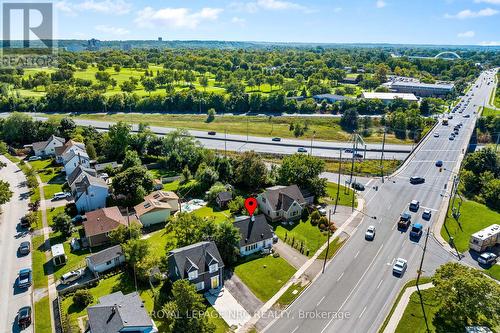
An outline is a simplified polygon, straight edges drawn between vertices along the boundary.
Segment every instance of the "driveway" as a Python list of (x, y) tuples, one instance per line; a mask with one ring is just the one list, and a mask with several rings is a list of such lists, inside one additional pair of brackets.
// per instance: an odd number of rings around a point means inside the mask
[[(7, 181), (10, 185), (10, 189), (13, 193), (12, 199), (2, 207), (2, 212), (0, 216), (0, 249), (2, 269), (0, 271), (0, 332), (20, 332), (16, 322), (17, 311), (24, 306), (33, 306), (32, 293), (32, 286), (27, 290), (20, 290), (17, 286), (17, 276), (20, 269), (25, 268), (31, 268), (31, 254), (24, 256), (20, 256), (17, 251), (19, 244), (24, 241), (30, 241), (30, 234), (19, 228), (19, 222), (22, 216), (26, 215), (28, 208), (29, 191), (26, 185), (26, 180), (24, 175), (15, 164), (11, 162), (3, 156), (0, 156), (0, 160), (8, 165), (0, 171), (0, 179)], [(32, 325), (22, 332), (33, 332), (33, 327)]]
[(72, 203), (74, 202), (72, 198), (70, 199), (55, 200), (49, 199), (45, 199), (45, 203), (46, 209), (48, 209), (66, 206), (67, 204)]
[(277, 243), (273, 244), (273, 249), (283, 258), (290, 264), (297, 269), (298, 269), (308, 261), (308, 257), (304, 255), (284, 242), (280, 240)]
[(227, 276), (224, 282), (224, 288), (230, 292), (231, 294), (244, 309), (252, 316), (261, 308), (264, 303), (257, 298), (250, 290), (240, 279), (237, 275), (232, 272), (226, 272)]
[(223, 287), (209, 292), (205, 293), (205, 296), (209, 303), (216, 309), (219, 314), (233, 330), (242, 326), (249, 320), (250, 320), (251, 316), (238, 302), (228, 289)]

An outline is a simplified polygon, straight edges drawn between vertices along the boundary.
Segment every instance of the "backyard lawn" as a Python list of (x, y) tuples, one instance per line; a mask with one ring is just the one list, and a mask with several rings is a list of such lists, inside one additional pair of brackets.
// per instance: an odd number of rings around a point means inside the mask
[[(451, 216), (451, 209), (441, 231), (442, 237), (448, 242), (450, 235), (453, 236), (457, 249), (461, 252), (467, 251), (469, 248), (469, 241), (472, 234), (490, 225), (495, 221), (500, 221), (500, 214), (491, 210), (484, 205), (473, 201), (463, 201), (460, 211), (461, 215), (458, 222)], [(454, 205), (458, 206), (457, 199)]]
[(57, 280), (64, 274), (70, 271), (81, 268), (85, 267), (85, 257), (90, 254), (89, 249), (80, 250), (76, 251), (71, 251), (70, 240), (74, 237), (79, 237), (79, 232), (74, 232), (72, 236), (67, 238), (65, 241), (58, 231), (50, 234), (50, 242), (51, 246), (56, 244), (63, 243), (64, 248), (67, 259), (66, 264), (62, 266), (54, 267), (54, 278)]
[(172, 182), (163, 184), (163, 190), (168, 191), (172, 191), (176, 192), (177, 190), (180, 185), (180, 181), (178, 180)]
[(238, 264), (235, 268), (235, 273), (258, 298), (264, 302), (268, 301), (293, 275), (296, 271), (287, 261), (280, 257), (276, 258), (270, 256), (266, 256)]
[(211, 207), (205, 206), (201, 208), (194, 211), (193, 212), (196, 216), (205, 217), (213, 217), (215, 222), (218, 223), (231, 219), (231, 214), (229, 210), (229, 209), (222, 211), (215, 210)]
[[(350, 206), (352, 202), (352, 197), (353, 193), (352, 189), (344, 187), (345, 186), (340, 185), (339, 201), (338, 202), (339, 205)], [(329, 204), (335, 204), (337, 192), (338, 184), (328, 182), (326, 191), (328, 196), (319, 200), (323, 202)], [(356, 206), (356, 200), (355, 203)]]
[(304, 244), (304, 254), (306, 254), (309, 249), (309, 257), (313, 256), (318, 249), (327, 241), (327, 232), (321, 232), (318, 226), (313, 226), (310, 222), (309, 218), (306, 222), (297, 221), (292, 225), (276, 223), (272, 224), (275, 229), (275, 234), (279, 237), (281, 241), (285, 241), (285, 236), (287, 240), (286, 243), (291, 245), (293, 240), (294, 247), (302, 243)]
[(53, 218), (59, 214), (65, 212), (65, 208), (64, 206), (62, 207), (51, 208), (46, 210), (47, 218), (47, 222), (50, 227), (53, 223)]
[(171, 233), (167, 233), (165, 229), (162, 229), (157, 231), (150, 233), (146, 239), (150, 247), (150, 252), (153, 253), (159, 257), (165, 256), (167, 252), (167, 245), (168, 243), (168, 250), (173, 249), (175, 245), (175, 241), (174, 237)]

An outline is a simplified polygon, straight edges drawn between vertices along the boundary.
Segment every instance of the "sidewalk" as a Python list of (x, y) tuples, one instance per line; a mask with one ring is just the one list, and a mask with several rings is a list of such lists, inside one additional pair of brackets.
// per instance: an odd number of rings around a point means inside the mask
[[(395, 309), (391, 317), (389, 322), (383, 332), (384, 333), (394, 333), (402, 317), (409, 302), (411, 295), (417, 290), (416, 286), (406, 288), (401, 298), (397, 304)], [(424, 290), (433, 287), (432, 283), (428, 283), (420, 286), (420, 290)]]

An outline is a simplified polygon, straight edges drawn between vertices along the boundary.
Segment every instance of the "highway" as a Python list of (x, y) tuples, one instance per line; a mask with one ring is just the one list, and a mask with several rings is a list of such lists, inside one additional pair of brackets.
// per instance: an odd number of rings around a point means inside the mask
[[(0, 160), (8, 165), (0, 171), (0, 178), (5, 181), (9, 182), (13, 195), (10, 201), (2, 206), (2, 213), (0, 216), (0, 252), (2, 269), (0, 269), (0, 333), (20, 332), (16, 322), (17, 311), (22, 307), (28, 305), (32, 306), (32, 286), (27, 290), (22, 290), (17, 287), (17, 278), (19, 270), (23, 268), (31, 268), (31, 254), (24, 256), (19, 256), (17, 250), (21, 241), (30, 241), (30, 234), (21, 232), (18, 228), (19, 219), (26, 214), (28, 207), (29, 195), (29, 191), (25, 184), (25, 177), (18, 167), (3, 156), (0, 156)], [(31, 326), (21, 332), (33, 332), (33, 326)]]
[[(272, 137), (263, 137), (218, 133), (209, 136), (207, 132), (195, 130), (188, 130), (190, 134), (199, 140), (202, 145), (207, 148), (222, 151), (235, 151), (242, 152), (251, 150), (262, 153), (285, 154), (292, 154), (297, 153), (297, 149), (301, 147), (305, 148), (309, 154), (312, 148), (312, 154), (319, 157), (328, 158), (339, 157), (339, 153), (340, 149), (352, 148), (352, 143), (346, 142), (332, 142), (307, 139), (294, 139), (282, 138), (280, 142), (272, 141)], [(384, 156), (387, 159), (391, 159), (404, 160), (408, 155), (412, 149), (412, 145), (393, 144), (386, 144)], [(100, 121), (77, 118), (73, 118), (76, 124), (82, 126), (92, 126), (100, 130), (106, 130), (115, 122)], [(366, 153), (365, 158), (370, 159), (379, 159), (381, 154), (382, 143), (368, 143), (366, 146)], [(165, 127), (150, 126), (151, 131), (158, 135), (164, 135), (177, 129)], [(132, 124), (132, 131), (138, 131), (138, 124)], [(34, 117), (39, 120), (47, 120), (47, 118), (42, 116)], [(346, 158), (353, 155), (343, 153), (343, 157)], [(2, 113), (0, 117), (6, 117), (9, 113)], [(360, 149), (358, 152), (364, 155), (364, 150)]]
[[(474, 127), (476, 116), (473, 112), (489, 98), (493, 85), (482, 84), (484, 77), (492, 77), (491, 73), (482, 73), (477, 82), (480, 87), (471, 90), (474, 94), (469, 105), (463, 114), (456, 113), (448, 126), (438, 125), (433, 131), (441, 135), (437, 138), (432, 135), (428, 136), (397, 172), (383, 183), (380, 179), (372, 182), (371, 186), (379, 185), (378, 192), (371, 188), (364, 193), (366, 204), (365, 213), (369, 216), (377, 216), (376, 220), (365, 217), (346, 243), (329, 263), (326, 270), (286, 311), (286, 315), (270, 324), (264, 331), (268, 332), (317, 333), (334, 332), (377, 332), (388, 313), (401, 288), (407, 281), (416, 277), (419, 263), (423, 250), (425, 233), (418, 243), (409, 240), (409, 232), (398, 231), (396, 223), (401, 212), (408, 210), (408, 204), (412, 199), (420, 200), (420, 208), (417, 213), (411, 213), (413, 222), (422, 222), (426, 230), (437, 217), (442, 201), (447, 194), (444, 188), (453, 174), (449, 171), (455, 167), (462, 151), (469, 141)], [(423, 268), (423, 275), (430, 276), (438, 266), (455, 258), (447, 252), (430, 235)], [(408, 267), (403, 277), (397, 277), (392, 274), (392, 265), (397, 257), (408, 259)], [(375, 240), (370, 242), (364, 239), (364, 232), (369, 225), (373, 225), (377, 228)], [(456, 140), (447, 139), (453, 127), (462, 121), (463, 126)], [(409, 176), (420, 176), (426, 179), (425, 184), (413, 185), (409, 183)], [(425, 208), (431, 209), (433, 215), (430, 221), (425, 221), (420, 217)], [(434, 165), (437, 159), (443, 160), (444, 166), (442, 172)], [(465, 114), (469, 114), (471, 118), (463, 118)]]

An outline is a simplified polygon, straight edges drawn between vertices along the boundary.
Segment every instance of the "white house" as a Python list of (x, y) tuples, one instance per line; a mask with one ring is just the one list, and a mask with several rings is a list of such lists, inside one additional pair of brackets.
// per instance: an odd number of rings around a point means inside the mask
[(55, 156), (57, 147), (62, 147), (65, 143), (65, 139), (54, 135), (51, 135), (49, 139), (45, 141), (38, 142), (34, 142), (32, 145), (33, 153), (34, 151), (35, 156)]
[(93, 254), (85, 258), (87, 266), (92, 273), (101, 273), (122, 265), (125, 261), (125, 257), (121, 245), (117, 245)]
[(63, 146), (57, 147), (55, 149), (55, 154), (56, 162), (59, 163), (63, 163), (63, 154), (76, 147), (84, 151), (85, 151), (85, 144), (83, 143), (77, 142), (70, 139)]
[(239, 251), (240, 255), (244, 256), (267, 249), (272, 247), (274, 233), (271, 227), (267, 222), (265, 215), (262, 214), (250, 217), (246, 219), (236, 221), (232, 224), (239, 230), (240, 234)]
[(105, 180), (97, 176), (97, 172), (93, 169), (85, 168), (80, 165), (79, 164), (68, 177), (68, 184), (71, 189), (75, 204), (79, 212), (86, 212), (106, 207), (106, 200), (109, 194), (109, 187)]
[(85, 150), (81, 150), (80, 148), (75, 148), (69, 150), (62, 155), (64, 167), (67, 177), (75, 170), (77, 166), (81, 165), (85, 168), (90, 168), (90, 159), (88, 155)]
[(269, 188), (264, 192), (257, 196), (257, 200), (260, 212), (266, 215), (266, 217), (272, 221), (286, 221), (295, 220), (300, 218), (304, 207), (306, 205), (306, 201), (297, 185), (291, 185), (289, 186), (276, 186)]

